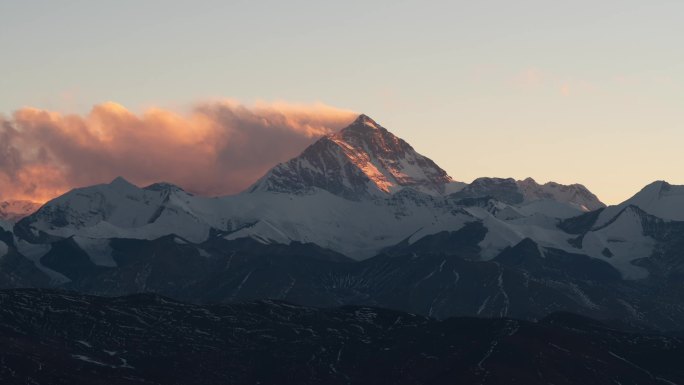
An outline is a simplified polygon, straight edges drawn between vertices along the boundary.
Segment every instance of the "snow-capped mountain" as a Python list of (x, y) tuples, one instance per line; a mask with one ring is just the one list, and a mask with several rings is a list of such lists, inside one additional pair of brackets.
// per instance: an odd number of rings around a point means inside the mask
[(518, 204), (523, 203), (525, 199), (515, 180), (511, 178), (497, 178), (484, 177), (476, 179), (459, 191), (453, 194), (456, 198), (475, 198), (490, 197), (502, 202), (509, 204)]
[[(111, 183), (77, 189), (51, 201), (13, 226), (13, 233), (0, 231), (0, 286), (58, 286), (113, 295), (149, 289), (193, 300), (225, 300), (276, 297), (308, 304), (364, 303), (398, 308), (431, 316), (484, 315), (540, 317), (549, 309), (598, 312), (605, 317), (626, 317), (637, 324), (643, 320), (665, 327), (684, 320), (684, 306), (652, 309), (645, 317), (638, 308), (653, 299), (639, 291), (642, 285), (677, 294), (679, 290), (670, 286), (673, 277), (684, 276), (684, 259), (680, 252), (684, 240), (684, 188), (658, 181), (619, 206), (606, 207), (582, 185), (539, 184), (531, 179), (480, 178), (467, 185), (453, 181), (443, 170), (363, 114), (350, 126), (313, 144), (296, 158), (275, 167), (245, 193), (217, 198), (194, 196), (173, 185), (162, 183), (140, 188), (119, 177)], [(666, 299), (676, 305), (676, 295)], [(11, 224), (0, 225), (10, 231)]]
[[(592, 226), (600, 212), (562, 211), (572, 207), (564, 203), (545, 200), (512, 205), (490, 198), (468, 198), (459, 200), (425, 194), (407, 188), (385, 199), (349, 200), (322, 190), (304, 195), (260, 192), (204, 201), (167, 185), (162, 191), (175, 191), (186, 197), (184, 210), (177, 204), (165, 209), (179, 221), (169, 236), (155, 236), (173, 217), (156, 225), (140, 219), (141, 226), (118, 228), (121, 237), (106, 238), (85, 228), (41, 226), (40, 232), (28, 218), (16, 226), (16, 239), (3, 235), (7, 256), (0, 258), (0, 286), (48, 285), (99, 294), (118, 295), (146, 290), (194, 301), (233, 301), (260, 298), (280, 298), (297, 303), (318, 306), (361, 304), (388, 307), (441, 318), (458, 315), (509, 316), (536, 319), (552, 311), (569, 311), (611, 319), (623, 319), (631, 324), (671, 329), (684, 321), (684, 306), (679, 308), (677, 274), (684, 273), (681, 252), (684, 230), (681, 222), (668, 224), (631, 205), (599, 229)], [(198, 212), (203, 203), (212, 208), (217, 218), (230, 218), (222, 229), (203, 222), (210, 232), (205, 240), (192, 240), (181, 234), (189, 229), (177, 219)], [(121, 189), (139, 205), (141, 195), (149, 198), (151, 207), (137, 206), (142, 218), (148, 218), (152, 207), (161, 207), (154, 188), (137, 188), (121, 180), (99, 187), (97, 194), (119, 199)], [(35, 237), (33, 244), (24, 240), (24, 233), (55, 234)], [(337, 255), (335, 250), (364, 261), (354, 262)], [(103, 193), (101, 189), (118, 190), (118, 194)], [(5, 272), (22, 272), (18, 275), (3, 276)], [(653, 289), (663, 294), (652, 296)], [(129, 227), (130, 221), (118, 222)]]
[(531, 178), (516, 182), (526, 201), (543, 200), (552, 200), (560, 202), (565, 202), (577, 207), (584, 211), (592, 211), (607, 207), (599, 199), (584, 186), (580, 184), (564, 185), (553, 182), (549, 182), (541, 185)]
[(249, 191), (272, 191), (290, 193), (310, 192), (315, 187), (346, 198), (355, 199), (370, 196), (383, 196), (407, 187), (433, 195), (439, 195), (456, 190), (463, 184), (455, 183), (450, 176), (430, 159), (416, 152), (411, 146), (365, 115), (360, 115), (353, 123), (340, 131), (322, 138), (308, 148), (299, 156), (275, 167), (256, 183)]
[(215, 199), (194, 196), (173, 185), (162, 183), (140, 188), (119, 177), (110, 183), (75, 189), (47, 203), (36, 212), (20, 221), (17, 226), (18, 231), (26, 230), (22, 235), (30, 239), (45, 235), (64, 239), (75, 235), (87, 238), (134, 238), (151, 239), (170, 234), (179, 234), (190, 240), (199, 242), (207, 238), (212, 227), (218, 227), (212, 221), (216, 216), (214, 205)]
[(601, 214), (596, 222), (595, 226), (601, 226), (608, 222), (619, 212), (630, 206), (634, 206), (639, 208), (647, 213), (662, 219), (673, 221), (684, 221), (684, 185), (672, 185), (664, 181), (656, 181), (646, 186), (640, 191), (628, 200), (616, 206), (606, 208)]
[(267, 243), (289, 244), (293, 242), (313, 243), (355, 259), (364, 259), (407, 239), (412, 242), (428, 235), (444, 231), (457, 231), (470, 221), (482, 221), (491, 230), (482, 244), (484, 257), (489, 258), (527, 237), (537, 237), (545, 247), (567, 246), (565, 236), (555, 227), (558, 220), (582, 214), (581, 205), (593, 207), (601, 202), (574, 199), (585, 195), (556, 193), (581, 190), (574, 186), (566, 187), (554, 184), (540, 186), (530, 180), (524, 181), (525, 188), (513, 179), (481, 178), (468, 185), (455, 182), (439, 167), (367, 116), (361, 115), (349, 126), (314, 143), (298, 157), (277, 166), (245, 193), (219, 198), (209, 198), (194, 196), (173, 185), (161, 184), (140, 188), (120, 178), (108, 184), (77, 189), (49, 202), (36, 213), (21, 221), (16, 229), (20, 236), (36, 243), (76, 236), (77, 241), (96, 249), (106, 249), (99, 240), (115, 238), (152, 239), (171, 234), (194, 243), (205, 242), (213, 233), (229, 239), (251, 238)]
[(20, 221), (14, 229), (17, 234), (34, 242), (46, 242), (75, 236), (79, 239), (109, 239), (114, 238), (155, 239), (165, 235), (173, 234), (190, 242), (198, 243), (206, 241), (213, 231), (228, 239), (252, 238), (264, 243), (289, 244), (293, 242), (313, 243), (358, 259), (370, 257), (382, 249), (399, 242), (427, 226), (437, 231), (447, 228), (459, 228), (472, 217), (444, 199), (410, 189), (381, 198), (358, 200), (351, 200), (315, 187), (305, 194), (260, 191), (219, 198), (209, 198), (190, 195), (177, 187), (168, 185), (162, 190), (156, 187), (139, 188), (120, 177), (110, 183), (74, 190), (48, 203), (36, 213)]
[(519, 204), (537, 201), (554, 201), (568, 204), (583, 211), (593, 211), (606, 206), (592, 193), (587, 188), (580, 184), (566, 185), (551, 182), (541, 185), (531, 178), (519, 181), (512, 178), (497, 178), (483, 177), (475, 180), (456, 193), (455, 196), (463, 198), (483, 197), (488, 196), (509, 204)]
[(37, 211), (41, 204), (35, 202), (22, 200), (16, 201), (6, 201), (0, 202), (0, 221), (15, 222), (20, 219), (25, 217)]
[(172, 185), (155, 185), (141, 189), (119, 177), (110, 183), (74, 190), (48, 203), (37, 212), (19, 222), (14, 231), (19, 235), (33, 242), (49, 242), (74, 236), (79, 243), (91, 245), (94, 241), (114, 238), (153, 239), (172, 234), (193, 243), (200, 243), (217, 233), (229, 240), (252, 238), (264, 243), (289, 244), (293, 242), (313, 243), (356, 259), (364, 259), (405, 240), (413, 242), (425, 236), (444, 231), (457, 231), (470, 221), (483, 221), (491, 232), (482, 243), (484, 257), (490, 258), (525, 238), (547, 234), (540, 242), (546, 246), (555, 246), (558, 242), (565, 244), (565, 235), (555, 227), (558, 220), (582, 214), (580, 210), (561, 202), (546, 200), (512, 205), (493, 199), (464, 202), (461, 198), (436, 196), (409, 189), (371, 199), (348, 199), (313, 186), (306, 194), (259, 191), (219, 198), (196, 197)]

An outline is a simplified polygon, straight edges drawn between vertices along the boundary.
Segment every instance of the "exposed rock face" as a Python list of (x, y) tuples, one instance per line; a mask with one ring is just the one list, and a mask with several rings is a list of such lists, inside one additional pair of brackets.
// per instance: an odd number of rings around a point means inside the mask
[(551, 182), (541, 185), (531, 178), (519, 181), (512, 178), (494, 178), (485, 177), (477, 179), (454, 195), (463, 198), (471, 198), (490, 197), (509, 204), (518, 204), (544, 200), (566, 203), (583, 211), (592, 211), (606, 207), (598, 198), (585, 187), (579, 184), (565, 185)]
[(301, 155), (285, 163), (278, 165), (252, 187), (250, 191), (304, 192), (315, 187), (352, 199), (358, 199), (368, 196), (384, 195), (408, 187), (434, 195), (444, 194), (452, 180), (445, 171), (428, 158), (418, 153), (407, 143), (394, 135), (367, 116), (361, 114), (352, 124), (338, 132), (322, 138), (304, 151)]
[(515, 180), (511, 178), (495, 178), (483, 177), (475, 180), (470, 184), (466, 186), (460, 191), (454, 194), (455, 197), (462, 198), (475, 198), (490, 197), (505, 203), (512, 204), (518, 204), (523, 202), (525, 198), (522, 192), (519, 188)]

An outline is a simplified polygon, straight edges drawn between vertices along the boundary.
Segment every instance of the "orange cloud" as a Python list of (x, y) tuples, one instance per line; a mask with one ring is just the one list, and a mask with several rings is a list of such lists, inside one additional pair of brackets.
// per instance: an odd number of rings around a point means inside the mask
[(258, 103), (253, 106), (246, 106), (233, 101), (199, 103), (187, 114), (156, 108), (137, 114), (116, 103), (106, 103), (94, 106), (88, 115), (64, 115), (56, 112), (30, 108), (19, 109), (10, 119), (0, 118), (0, 200), (21, 199), (44, 201), (75, 187), (107, 182), (119, 175), (141, 185), (162, 181), (177, 184), (191, 192), (209, 195), (231, 194), (241, 191), (277, 163), (295, 156), (317, 138), (345, 126), (355, 118), (355, 113), (321, 104), (299, 105), (284, 103)]
[(571, 92), (571, 87), (569, 83), (565, 82), (560, 87), (560, 92), (565, 96), (570, 96)]

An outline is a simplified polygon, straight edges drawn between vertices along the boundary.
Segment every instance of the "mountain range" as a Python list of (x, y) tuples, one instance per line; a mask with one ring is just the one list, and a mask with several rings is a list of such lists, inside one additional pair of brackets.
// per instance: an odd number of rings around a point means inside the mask
[(231, 302), (269, 298), (311, 306), (363, 305), (384, 307), (442, 319), (454, 316), (512, 317), (537, 321), (556, 311), (571, 312), (605, 320), (619, 320), (630, 328), (672, 330), (684, 323), (684, 288), (680, 285), (684, 270), (684, 187), (656, 181), (622, 204), (607, 207), (583, 185), (540, 184), (532, 179), (478, 178), (470, 184), (454, 181), (442, 168), (364, 114), (346, 128), (318, 140), (295, 158), (276, 166), (242, 194), (213, 198), (194, 195), (166, 182), (140, 188), (120, 177), (110, 183), (75, 189), (47, 203), (21, 220), (6, 216), (0, 235), (0, 286), (6, 288), (29, 287), (59, 288), (100, 295), (121, 295), (148, 291), (192, 302)]

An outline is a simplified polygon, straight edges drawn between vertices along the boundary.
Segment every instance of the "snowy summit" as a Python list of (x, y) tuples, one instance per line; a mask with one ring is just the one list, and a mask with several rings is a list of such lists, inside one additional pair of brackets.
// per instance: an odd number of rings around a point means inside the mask
[(395, 192), (407, 187), (433, 195), (444, 194), (453, 180), (447, 173), (428, 158), (418, 153), (406, 142), (393, 134), (369, 117), (362, 114), (353, 123), (336, 133), (323, 137), (307, 149), (299, 156), (277, 166), (255, 184), (249, 191), (273, 191), (291, 193), (296, 192), (300, 193), (309, 191), (313, 188), (319, 188), (347, 198), (358, 199), (368, 196), (381, 196)]

